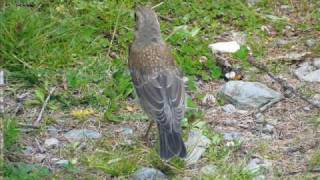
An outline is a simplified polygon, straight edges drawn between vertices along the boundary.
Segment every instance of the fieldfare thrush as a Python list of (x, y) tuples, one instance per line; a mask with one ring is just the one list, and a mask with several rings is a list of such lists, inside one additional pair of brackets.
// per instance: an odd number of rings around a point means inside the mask
[[(135, 11), (136, 25), (135, 38), (129, 50), (129, 56), (128, 63), (133, 82), (140, 104), (151, 120), (156, 122), (159, 131), (160, 143), (160, 157), (164, 159), (168, 159), (174, 156), (185, 157), (187, 154), (185, 145), (182, 138), (181, 120), (183, 119), (185, 110), (185, 89), (182, 74), (177, 66), (176, 66), (170, 49), (161, 37), (160, 26), (156, 14), (151, 8), (147, 7), (138, 6)], [(148, 132), (151, 126), (151, 123), (147, 131)]]

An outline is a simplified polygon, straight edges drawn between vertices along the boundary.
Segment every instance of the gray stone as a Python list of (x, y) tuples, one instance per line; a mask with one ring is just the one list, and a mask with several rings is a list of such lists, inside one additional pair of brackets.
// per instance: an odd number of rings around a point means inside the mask
[(186, 158), (186, 163), (187, 165), (194, 164), (199, 160), (205, 151), (208, 146), (211, 142), (209, 138), (201, 134), (201, 132), (197, 131), (190, 131), (188, 139), (186, 143), (185, 144), (189, 153), (188, 152), (188, 156)]
[(215, 95), (210, 94), (206, 94), (204, 98), (202, 100), (202, 104), (210, 106), (213, 106), (215, 104), (216, 100), (217, 99), (213, 96)]
[(312, 102), (320, 107), (320, 94), (315, 94), (312, 98)]
[[(320, 69), (317, 69), (317, 67), (312, 65), (313, 64), (309, 62), (305, 62), (300, 65), (300, 67), (295, 70), (294, 71), (295, 76), (297, 76), (299, 80), (310, 82), (320, 82)], [(318, 65), (318, 63), (316, 60), (315, 64)], [(314, 62), (313, 63), (314, 65)]]
[(284, 56), (285, 61), (286, 60), (293, 61), (297, 61), (304, 60), (305, 56), (309, 53), (305, 52), (300, 53), (296, 52), (290, 52)]
[(255, 173), (262, 172), (260, 171), (271, 170), (269, 169), (273, 166), (272, 165), (271, 161), (259, 159), (260, 158), (255, 158), (251, 160), (250, 160), (247, 166), (246, 167), (247, 170), (252, 172)]
[(68, 139), (70, 141), (77, 141), (87, 138), (96, 139), (101, 138), (102, 135), (98, 132), (93, 130), (83, 129), (74, 129), (70, 131), (65, 134), (64, 133), (64, 137)]
[(210, 176), (208, 175), (214, 175), (215, 174), (217, 170), (217, 166), (210, 164), (212, 165), (207, 165), (201, 168), (201, 171), (200, 169), (201, 174), (206, 175)]
[(48, 134), (52, 137), (57, 137), (58, 136), (58, 132), (57, 128), (54, 127), (54, 126), (50, 126), (46, 129), (48, 130)]
[(142, 168), (135, 172), (132, 177), (133, 180), (157, 180), (162, 179), (160, 180), (164, 179), (164, 180), (168, 179), (167, 176), (160, 171), (156, 169), (152, 168), (142, 167)]
[(225, 133), (224, 134), (224, 140), (228, 141), (239, 140), (240, 140), (241, 136), (242, 135), (238, 132), (227, 132)]
[(308, 41), (307, 39), (305, 43), (306, 45), (307, 46), (310, 48), (314, 47), (316, 45), (317, 41), (314, 39), (308, 39)]
[(274, 90), (269, 88), (265, 85), (258, 82), (254, 82), (234, 81), (228, 81), (220, 90), (220, 94), (221, 96), (226, 102), (231, 103), (237, 108), (246, 110), (245, 109), (249, 110), (252, 108), (259, 108), (269, 103), (278, 101), (284, 97), (279, 93)]
[(312, 63), (313, 65), (314, 66), (318, 68), (320, 68), (320, 58), (314, 58)]
[(236, 112), (236, 108), (231, 104), (226, 104), (228, 105), (225, 105), (221, 108), (228, 114), (232, 114)]
[(228, 126), (237, 126), (239, 124), (237, 120), (225, 120), (223, 123), (223, 125)]
[(276, 46), (278, 47), (282, 47), (289, 44), (289, 41), (282, 39), (278, 39), (276, 42)]
[(246, 34), (242, 32), (232, 32), (232, 39), (241, 45), (245, 45), (247, 37), (247, 34)]
[(55, 166), (56, 165), (59, 167), (64, 167), (68, 166), (70, 162), (67, 160), (57, 160), (59, 161), (55, 162)]
[(269, 124), (267, 124), (267, 126), (266, 124), (262, 130), (263, 133), (269, 134), (273, 134), (274, 126)]
[(23, 153), (27, 155), (31, 155), (33, 152), (33, 147), (31, 146), (26, 146), (24, 150), (23, 149)]
[(44, 147), (49, 148), (53, 148), (58, 147), (59, 143), (59, 140), (55, 138), (48, 138), (50, 139), (46, 139), (44, 143)]
[(262, 113), (258, 113), (254, 115), (255, 117), (255, 122), (259, 124), (265, 123), (264, 122), (265, 120), (263, 114)]
[(128, 136), (132, 136), (133, 134), (133, 129), (128, 127), (124, 127), (120, 129), (123, 135)]

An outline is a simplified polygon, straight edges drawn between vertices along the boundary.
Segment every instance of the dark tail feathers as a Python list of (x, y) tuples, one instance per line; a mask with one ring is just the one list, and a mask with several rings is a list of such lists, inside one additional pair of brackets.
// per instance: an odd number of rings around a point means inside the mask
[(161, 128), (160, 126), (159, 130), (160, 138), (160, 157), (164, 159), (168, 159), (174, 156), (178, 156), (182, 158), (186, 157), (187, 154), (185, 145), (182, 138), (180, 133), (173, 131), (175, 130), (170, 131), (169, 129)]

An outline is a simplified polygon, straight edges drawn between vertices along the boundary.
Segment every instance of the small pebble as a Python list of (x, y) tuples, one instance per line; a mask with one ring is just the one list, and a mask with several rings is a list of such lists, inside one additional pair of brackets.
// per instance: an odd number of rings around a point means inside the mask
[(54, 148), (58, 146), (59, 144), (59, 140), (55, 138), (48, 138), (50, 139), (46, 139), (44, 145), (46, 148)]

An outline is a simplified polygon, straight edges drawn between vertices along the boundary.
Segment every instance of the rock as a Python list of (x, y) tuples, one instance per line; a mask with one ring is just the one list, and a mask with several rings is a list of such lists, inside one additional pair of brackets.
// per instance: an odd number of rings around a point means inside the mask
[(120, 130), (121, 135), (122, 133), (123, 141), (124, 145), (132, 145), (134, 143), (133, 138), (133, 134), (134, 130), (132, 128), (126, 127), (121, 127)]
[(224, 100), (229, 103), (233, 104), (236, 108), (245, 110), (249, 110), (252, 108), (259, 108), (271, 102), (275, 102), (280, 100), (284, 97), (282, 95), (274, 90), (269, 88), (265, 85), (258, 82), (254, 82), (234, 81), (229, 81), (220, 89), (220, 93), (219, 93)]
[(255, 118), (255, 122), (259, 124), (260, 124), (264, 123), (265, 119), (264, 121), (264, 117), (262, 113), (258, 113), (254, 115)]
[(132, 179), (135, 180), (149, 180), (168, 179), (167, 176), (157, 169), (144, 167), (140, 169), (133, 174)]
[(283, 57), (281, 57), (285, 60), (292, 61), (300, 61), (305, 59), (305, 56), (309, 54), (308, 52), (304, 52), (300, 53), (296, 52), (290, 52), (287, 54)]
[(24, 150), (23, 149), (23, 153), (27, 155), (31, 155), (33, 152), (33, 147), (31, 146), (26, 146)]
[(50, 139), (46, 139), (44, 143), (44, 147), (49, 148), (53, 148), (58, 147), (59, 143), (59, 140), (55, 138), (48, 138)]
[(307, 41), (306, 39), (305, 45), (310, 48), (312, 48), (316, 45), (317, 41), (314, 39), (308, 39)]
[(201, 62), (202, 64), (207, 62), (208, 58), (205, 56), (200, 56), (199, 60), (200, 64)]
[(319, 69), (315, 71), (313, 71), (304, 76), (303, 79), (304, 81), (313, 82), (320, 82), (320, 69)]
[(277, 47), (282, 47), (289, 44), (289, 41), (282, 39), (278, 39), (275, 43)]
[(226, 104), (228, 105), (225, 105), (221, 108), (228, 114), (232, 114), (236, 112), (237, 111), (235, 107), (231, 104)]
[(83, 129), (74, 129), (70, 131), (65, 134), (64, 133), (64, 137), (68, 139), (70, 141), (78, 141), (83, 139), (86, 138), (96, 139), (101, 138), (102, 135), (98, 132), (93, 130)]
[(68, 166), (70, 162), (67, 160), (57, 160), (59, 161), (55, 162), (55, 166), (56, 165), (59, 167), (64, 167)]
[(312, 63), (313, 65), (314, 66), (318, 68), (320, 68), (320, 58), (314, 58)]
[(269, 124), (265, 125), (265, 126), (262, 130), (263, 133), (268, 134), (273, 134), (273, 132), (274, 126)]
[(253, 172), (253, 173), (257, 173), (263, 171), (268, 170), (272, 167), (272, 163), (271, 162), (267, 160), (263, 160), (258, 158), (255, 158), (251, 160), (250, 161), (246, 167), (247, 170)]
[(247, 37), (247, 35), (245, 33), (241, 32), (232, 32), (232, 39), (238, 43), (240, 45), (245, 45)]
[(215, 104), (216, 100), (217, 99), (213, 96), (215, 95), (210, 94), (206, 94), (204, 98), (202, 100), (202, 104), (212, 106)]
[(228, 126), (237, 126), (239, 124), (237, 120), (225, 120), (223, 123), (223, 125)]
[(124, 127), (120, 129), (120, 130), (124, 136), (132, 136), (133, 134), (133, 129), (128, 127)]
[(205, 151), (208, 145), (211, 143), (209, 138), (208, 138), (200, 133), (202, 132), (196, 131), (190, 131), (188, 139), (186, 143), (185, 144), (189, 153), (188, 152), (188, 156), (186, 158), (186, 163), (187, 165), (194, 164), (200, 159), (202, 155)]
[(312, 102), (320, 107), (320, 94), (317, 94), (312, 97)]
[(34, 157), (37, 163), (38, 161), (39, 163), (43, 162), (46, 157), (46, 156), (47, 155), (43, 154), (38, 153), (37, 155), (36, 153)]
[(203, 167), (202, 167), (200, 171), (202, 173), (200, 174), (207, 175), (207, 176), (214, 175), (216, 173), (217, 167), (218, 166), (212, 165), (207, 165)]
[(299, 79), (302, 81), (313, 82), (320, 82), (320, 69), (316, 69), (318, 68), (315, 66), (313, 66), (313, 64), (318, 65), (318, 61), (313, 61), (312, 63), (308, 62), (302, 63), (298, 69), (294, 70), (294, 75)]
[(58, 132), (57, 128), (54, 127), (54, 126), (50, 126), (46, 129), (48, 130), (48, 134), (52, 137), (57, 137), (58, 136)]
[(241, 136), (242, 135), (238, 132), (228, 132), (224, 133), (224, 140), (229, 141), (240, 140)]
[(210, 47), (213, 53), (219, 52), (224, 53), (233, 53), (239, 50), (240, 49), (240, 45), (235, 41), (231, 41), (229, 42), (220, 42), (212, 44), (209, 45), (209, 49)]

